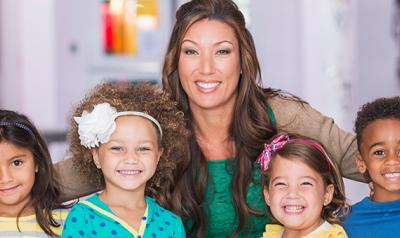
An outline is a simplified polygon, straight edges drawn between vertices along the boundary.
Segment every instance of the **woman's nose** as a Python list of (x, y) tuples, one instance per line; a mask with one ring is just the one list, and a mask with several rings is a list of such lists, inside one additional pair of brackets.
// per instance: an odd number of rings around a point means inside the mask
[(201, 56), (200, 63), (200, 70), (199, 68), (200, 73), (207, 75), (212, 74), (215, 72), (215, 63), (213, 58), (211, 54), (204, 54)]

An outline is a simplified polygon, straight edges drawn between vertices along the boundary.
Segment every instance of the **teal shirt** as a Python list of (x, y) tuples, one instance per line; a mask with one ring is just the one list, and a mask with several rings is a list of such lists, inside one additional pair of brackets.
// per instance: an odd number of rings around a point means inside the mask
[[(232, 176), (234, 167), (232, 158), (228, 160), (212, 161), (208, 161), (208, 168), (212, 183), (208, 185), (205, 199), (208, 203), (209, 207), (209, 223), (207, 237), (226, 237), (232, 235), (239, 223), (233, 203), (231, 187)], [(252, 171), (252, 181), (249, 185), (246, 199), (251, 208), (264, 212), (265, 215), (259, 217), (257, 216), (252, 216), (249, 224), (251, 227), (249, 233), (243, 232), (238, 237), (261, 237), (265, 229), (265, 225), (271, 221), (264, 198), (262, 191), (261, 176), (261, 170), (259, 165), (256, 163)]]
[(137, 238), (176, 238), (182, 238), (186, 237), (183, 225), (181, 219), (171, 212), (159, 206), (153, 198), (145, 197), (147, 207), (145, 215), (142, 217), (142, 221), (140, 229), (136, 230), (124, 221), (116, 216), (108, 206), (98, 198), (98, 193), (85, 201), (80, 202), (73, 206), (69, 214), (65, 223), (62, 235), (63, 238), (104, 237), (102, 238), (122, 237), (126, 238), (130, 237)]

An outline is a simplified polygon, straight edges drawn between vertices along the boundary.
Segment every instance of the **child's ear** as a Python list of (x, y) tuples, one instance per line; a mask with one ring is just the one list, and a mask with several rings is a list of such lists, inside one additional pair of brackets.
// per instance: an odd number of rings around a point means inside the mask
[(324, 203), (323, 201), (324, 206), (327, 206), (331, 202), (333, 198), (334, 190), (335, 189), (333, 184), (330, 184), (326, 186), (324, 198)]
[(93, 148), (95, 149), (91, 149), (91, 152), (93, 160), (97, 168), (100, 169), (101, 167), (99, 156), (99, 152), (98, 148)]
[(367, 167), (364, 160), (361, 155), (360, 152), (357, 152), (356, 157), (356, 164), (358, 169), (361, 174), (364, 174), (366, 172), (367, 168)]
[(266, 204), (269, 206), (270, 206), (270, 198), (268, 188), (265, 186), (263, 190), (263, 192)]
[(157, 164), (159, 161), (161, 156), (162, 156), (164, 149), (162, 148), (160, 148), (158, 152), (157, 159)]

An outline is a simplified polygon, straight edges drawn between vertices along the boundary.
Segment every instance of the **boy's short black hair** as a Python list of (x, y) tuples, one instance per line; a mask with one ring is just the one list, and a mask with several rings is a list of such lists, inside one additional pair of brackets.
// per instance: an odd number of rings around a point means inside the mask
[(364, 104), (358, 112), (356, 118), (354, 130), (356, 134), (358, 148), (360, 151), (360, 147), (362, 140), (362, 136), (365, 128), (371, 123), (379, 119), (400, 119), (400, 97), (398, 96), (388, 98), (379, 98), (371, 102)]

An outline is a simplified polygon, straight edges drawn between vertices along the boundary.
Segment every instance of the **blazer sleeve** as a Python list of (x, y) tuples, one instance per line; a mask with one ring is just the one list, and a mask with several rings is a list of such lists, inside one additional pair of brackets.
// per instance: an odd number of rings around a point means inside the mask
[(90, 181), (81, 174), (74, 168), (73, 164), (73, 160), (70, 158), (61, 161), (53, 165), (59, 179), (61, 194), (60, 200), (63, 202), (79, 198), (93, 193), (98, 191), (102, 189), (102, 188), (95, 184), (90, 183)]
[(276, 96), (269, 99), (268, 102), (274, 112), (276, 119), (278, 131), (302, 135), (319, 141), (325, 146), (329, 153), (340, 167), (341, 172), (344, 177), (354, 180), (365, 182), (364, 178), (358, 171), (356, 166), (355, 157), (357, 150), (357, 144), (354, 134), (344, 131), (335, 124), (333, 119), (325, 116), (310, 106), (309, 104), (300, 102), (283, 96)]

